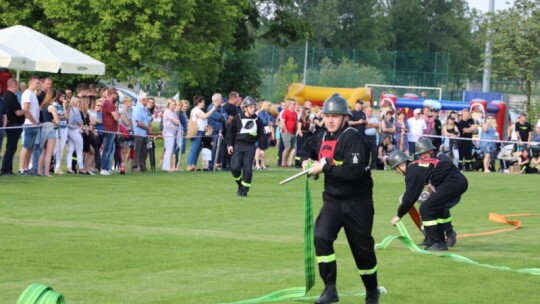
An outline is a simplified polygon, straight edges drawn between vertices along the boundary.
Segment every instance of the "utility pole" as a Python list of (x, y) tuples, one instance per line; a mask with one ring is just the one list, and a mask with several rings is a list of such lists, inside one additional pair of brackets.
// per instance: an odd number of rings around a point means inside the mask
[[(482, 92), (489, 92), (490, 90), (491, 64), (492, 66), (492, 29), (491, 24), (488, 25), (487, 38), (485, 49), (485, 56), (482, 87)], [(489, 13), (491, 14), (490, 18), (489, 23), (491, 22), (493, 18), (494, 8), (494, 4), (495, 0), (490, 0), (489, 9)]]
[(307, 70), (308, 52), (308, 42), (306, 39), (305, 50), (304, 66), (303, 77), (303, 81), (304, 85), (306, 84), (307, 74)]

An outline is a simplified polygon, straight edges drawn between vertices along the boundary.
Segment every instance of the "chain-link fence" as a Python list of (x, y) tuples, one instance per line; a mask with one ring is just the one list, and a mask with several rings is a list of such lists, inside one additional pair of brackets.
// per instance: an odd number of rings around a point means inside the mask
[[(424, 53), (420, 52), (376, 51), (368, 51), (352, 49), (321, 49), (310, 47), (299, 47), (281, 48), (271, 45), (262, 45), (257, 48), (257, 63), (263, 75), (263, 83), (260, 89), (261, 96), (272, 100), (276, 102), (282, 99), (286, 92), (287, 85), (296, 82), (302, 82), (304, 78), (304, 65), (306, 70), (305, 80), (308, 85), (335, 87), (363, 87), (366, 83), (377, 84), (431, 87), (442, 87), (442, 99), (449, 100), (462, 100), (463, 90), (481, 90), (482, 72), (468, 74), (464, 73), (453, 73), (452, 68), (452, 59), (449, 53), (443, 52)], [(492, 78), (491, 84), (492, 90), (506, 93), (523, 94), (517, 85), (507, 85)], [(533, 94), (539, 94), (540, 89), (537, 82)]]

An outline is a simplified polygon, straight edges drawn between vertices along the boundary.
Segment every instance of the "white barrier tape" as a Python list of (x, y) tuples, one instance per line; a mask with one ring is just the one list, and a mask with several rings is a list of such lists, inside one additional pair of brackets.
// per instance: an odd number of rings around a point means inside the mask
[[(507, 144), (512, 144), (525, 145), (529, 143), (519, 143), (519, 141), (499, 140), (497, 139), (493, 140), (479, 139), (481, 138), (448, 137), (440, 135), (423, 135), (420, 137), (437, 138), (443, 139), (447, 138), (455, 140), (464, 140), (484, 142), (491, 142)], [(93, 128), (85, 126), (69, 125), (66, 126), (72, 129), (79, 128), (84, 130), (95, 131), (93, 132), (121, 135), (125, 135), (125, 133), (121, 132), (108, 131), (104, 130), (97, 130)], [(169, 137), (186, 139), (199, 138), (205, 137), (203, 136), (188, 137), (186, 136), (177, 137), (179, 136), (165, 136), (161, 134), (151, 135), (136, 135), (132, 133), (129, 134), (138, 137), (142, 137), (155, 139), (158, 138), (164, 138)], [(36, 127), (40, 127), (44, 124), (37, 124), (35, 125), (24, 125), (20, 126), (0, 127), (0, 130), (24, 128)], [(540, 145), (540, 142), (531, 141), (529, 145)], [(414, 135), (411, 133), (404, 133), (404, 135)], [(220, 132), (219, 136), (222, 136)]]
[(28, 125), (12, 126), (0, 127), (0, 130), (14, 129), (18, 129), (33, 128), (41, 127), (44, 125), (42, 124), (31, 124), (33, 125), (26, 124)]
[[(80, 129), (88, 131), (92, 131), (101, 134), (107, 133), (108, 134), (125, 135), (125, 133), (118, 131), (117, 132), (113, 131), (102, 130), (98, 130), (94, 128), (86, 126), (72, 125), (69, 124), (65, 126), (71, 129)], [(177, 136), (167, 136), (160, 133), (153, 135), (137, 135), (133, 133), (128, 134), (137, 137), (142, 137), (155, 139), (171, 137), (174, 138), (190, 139), (195, 138), (201, 138), (205, 135), (199, 136), (190, 137), (184, 136), (179, 137)], [(33, 128), (41, 127), (45, 124), (37, 124), (33, 125), (24, 125), (18, 126), (0, 127), (0, 130), (14, 129), (18, 129)], [(223, 137), (220, 131), (219, 136)], [(213, 137), (217, 135), (212, 135)], [(57, 126), (55, 129), (59, 127)]]
[[(448, 137), (440, 135), (423, 135), (419, 137), (438, 138), (443, 139), (447, 138), (453, 140), (457, 140), (485, 142), (491, 142), (507, 144), (512, 144), (524, 145), (528, 144), (528, 142), (524, 142), (520, 143), (519, 141), (505, 140), (493, 139), (495, 140), (481, 139), (478, 137), (469, 138), (459, 137)], [(531, 141), (529, 145), (539, 145), (540, 143), (540, 142)], [(409, 134), (413, 135), (410, 133), (404, 133), (405, 135)]]

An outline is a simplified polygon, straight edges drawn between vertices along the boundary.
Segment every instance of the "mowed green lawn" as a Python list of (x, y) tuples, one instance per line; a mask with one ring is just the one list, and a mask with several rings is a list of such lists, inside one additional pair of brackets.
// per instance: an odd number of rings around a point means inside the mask
[[(278, 169), (273, 165), (268, 171), (255, 171), (252, 189), (248, 198), (237, 198), (235, 184), (229, 172), (182, 172), (174, 174), (157, 173), (102, 176), (0, 177), (0, 303), (15, 303), (24, 289), (31, 283), (47, 284), (65, 296), (67, 303), (222, 303), (254, 298), (282, 288), (303, 286), (303, 178), (279, 187), (278, 181), (296, 173), (298, 169)], [(384, 251), (377, 251), (380, 284), (388, 289), (388, 294), (381, 296), (381, 303), (540, 303), (540, 276), (490, 269), (411, 252), (397, 241)], [(461, 203), (452, 210), (457, 233), (472, 233), (507, 227), (487, 221), (488, 214), (540, 213), (540, 175), (525, 175), (468, 173), (470, 186)], [(489, 236), (461, 239), (451, 251), (481, 263), (509, 267), (513, 269), (540, 268), (540, 217), (522, 217), (523, 229)], [(377, 242), (398, 231), (389, 223), (397, 208), (397, 199), (404, 189), (403, 178), (390, 171), (373, 173), (376, 211), (374, 233)], [(363, 303), (363, 298), (350, 295), (364, 291), (344, 235), (340, 234), (336, 247), (339, 271), (338, 288), (342, 295), (340, 303)], [(322, 180), (311, 182), (316, 216), (321, 204)], [(417, 242), (421, 242), (421, 236), (407, 216), (403, 221)], [(317, 297), (324, 286), (317, 276), (317, 284), (308, 296)], [(314, 300), (305, 299), (286, 303), (310, 303)]]

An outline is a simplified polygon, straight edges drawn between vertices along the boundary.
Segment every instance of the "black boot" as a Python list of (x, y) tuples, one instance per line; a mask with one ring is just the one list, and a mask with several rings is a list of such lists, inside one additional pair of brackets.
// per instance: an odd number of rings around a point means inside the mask
[(423, 241), (419, 244), (417, 245), (420, 246), (431, 246), (433, 243), (429, 237), (429, 236), (426, 235)]
[(448, 247), (452, 247), (456, 244), (457, 238), (457, 234), (455, 231), (451, 230), (450, 231), (446, 231), (446, 242)]
[[(336, 287), (337, 271), (337, 267), (336, 260), (328, 263), (319, 263), (318, 266), (320, 275), (325, 285), (325, 289), (319, 298), (315, 302), (315, 304), (327, 304), (340, 301)], [(325, 255), (329, 255), (328, 253)]]
[(237, 192), (237, 196), (240, 196), (242, 187), (241, 180), (236, 180), (237, 186), (238, 184)]
[(425, 229), (428, 236), (432, 244), (430, 245), (425, 248), (426, 250), (437, 251), (444, 251), (448, 250), (448, 248), (445, 239), (444, 233), (444, 229), (442, 224), (437, 224), (439, 225), (431, 226), (426, 226)]
[(318, 304), (331, 304), (329, 303), (339, 302), (339, 298), (337, 290), (335, 286), (336, 285), (326, 285), (324, 290), (320, 297), (313, 303)]
[(247, 197), (247, 194), (249, 190), (249, 187), (247, 187), (241, 186), (239, 190), (239, 192), (238, 196), (243, 197)]
[(380, 293), (379, 289), (374, 289), (376, 290), (368, 290), (366, 294), (366, 299), (365, 303), (368, 304), (378, 304), (379, 302)]
[(425, 248), (426, 250), (433, 251), (448, 251), (448, 247), (446, 242), (445, 241), (442, 241), (434, 243), (432, 245)]
[(453, 230), (453, 226), (451, 220), (450, 222), (444, 223), (443, 226), (444, 228), (444, 232), (446, 236), (446, 240), (448, 247), (453, 247), (455, 244), (457, 240), (457, 233)]

